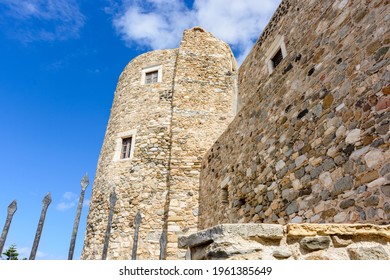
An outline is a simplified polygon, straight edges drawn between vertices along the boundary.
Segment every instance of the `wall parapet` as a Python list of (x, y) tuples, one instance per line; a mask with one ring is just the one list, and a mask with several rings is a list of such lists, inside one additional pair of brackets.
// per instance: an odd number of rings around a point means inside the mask
[(232, 260), (257, 259), (269, 260), (276, 259), (306, 260), (390, 260), (390, 225), (384, 226), (369, 224), (289, 224), (285, 225), (265, 224), (223, 224), (186, 236), (179, 237), (178, 245), (182, 248), (188, 248), (187, 256), (191, 255), (192, 260), (219, 260), (228, 259)]

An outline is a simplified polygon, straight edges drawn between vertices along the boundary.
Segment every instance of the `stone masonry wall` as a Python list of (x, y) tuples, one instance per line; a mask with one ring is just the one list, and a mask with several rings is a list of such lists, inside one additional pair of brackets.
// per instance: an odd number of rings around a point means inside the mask
[[(208, 152), (203, 160), (200, 183), (200, 205), (199, 228), (202, 229), (223, 223), (277, 223), (282, 225), (288, 223), (361, 223), (390, 224), (390, 153), (389, 148), (390, 94), (390, 31), (390, 1), (379, 0), (343, 1), (292, 0), (284, 1), (239, 70), (239, 93), (242, 108), (228, 128)], [(288, 54), (270, 75), (267, 67), (266, 54), (278, 35), (283, 36)]]
[(390, 260), (390, 226), (382, 226), (366, 224), (288, 224), (284, 226), (272, 224), (222, 224), (179, 239), (179, 246), (188, 249), (186, 256), (194, 260), (321, 260)]
[(196, 231), (198, 220), (199, 177), (202, 159), (207, 151), (227, 127), (233, 118), (233, 100), (237, 76), (236, 63), (229, 46), (201, 28), (197, 27), (185, 31), (179, 49), (174, 86), (172, 129), (172, 157), (170, 173), (171, 177), (169, 189), (168, 242), (167, 258), (176, 259), (183, 257), (185, 251), (177, 253), (177, 238), (181, 235)]
[[(166, 258), (176, 259), (186, 253), (178, 251), (177, 240), (179, 235), (195, 231), (197, 227), (200, 162), (206, 152), (224, 130), (233, 118), (232, 102), (237, 78), (236, 64), (230, 49), (226, 44), (200, 28), (194, 28), (185, 32), (179, 49), (155, 51), (144, 54), (132, 60), (125, 68), (119, 79), (95, 178), (87, 224), (84, 247), (82, 255), (82, 259), (101, 259), (109, 211), (109, 199), (113, 183), (116, 187), (117, 200), (113, 217), (107, 259), (131, 259), (134, 233), (134, 217), (139, 210), (142, 218), (139, 235), (137, 259), (158, 259), (160, 255), (160, 238), (163, 232), (167, 232)], [(113, 160), (118, 150), (117, 144), (127, 131), (135, 131), (135, 141), (134, 154), (131, 159)], [(141, 85), (141, 73), (144, 68), (162, 65), (162, 82), (147, 85)]]

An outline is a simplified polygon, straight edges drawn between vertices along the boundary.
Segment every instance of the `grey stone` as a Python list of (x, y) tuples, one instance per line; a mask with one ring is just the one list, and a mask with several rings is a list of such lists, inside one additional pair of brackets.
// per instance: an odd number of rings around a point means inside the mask
[(286, 209), (287, 216), (288, 215), (290, 215), (294, 213), (298, 212), (298, 206), (296, 201), (294, 201), (288, 205)]
[(257, 207), (256, 205), (255, 212), (256, 213), (258, 213), (262, 210), (263, 206), (262, 205), (258, 205)]
[(284, 189), (282, 192), (282, 198), (285, 199), (289, 196), (290, 192), (290, 190), (288, 189)]
[(363, 186), (359, 186), (357, 190), (357, 193), (360, 194), (366, 191), (367, 190), (367, 186), (365, 185), (361, 185)]
[(309, 165), (305, 166), (305, 171), (306, 173), (310, 173), (314, 168), (311, 164), (307, 164)]
[(302, 177), (301, 180), (301, 184), (304, 185), (305, 185), (311, 181), (311, 179), (310, 175), (306, 175)]
[(326, 236), (321, 236), (319, 237), (304, 237), (300, 242), (301, 247), (306, 250), (312, 251), (321, 250), (329, 248), (331, 240), (330, 237)]
[(369, 148), (367, 145), (366, 147), (364, 147), (360, 149), (353, 152), (352, 153), (350, 157), (350, 159), (355, 161), (359, 159), (362, 156), (368, 152)]
[(335, 218), (333, 218), (335, 223), (341, 223), (345, 221), (347, 217), (347, 214), (345, 212), (342, 212), (338, 213), (338, 214), (333, 217)]
[(346, 158), (344, 156), (340, 155), (339, 155), (335, 157), (334, 162), (335, 162), (337, 166), (339, 166), (346, 162)]
[(302, 223), (303, 220), (302, 217), (298, 216), (294, 217), (290, 222), (293, 223)]
[(321, 173), (322, 173), (323, 169), (323, 168), (324, 167), (320, 166), (315, 168), (310, 172), (310, 177), (313, 179), (318, 178)]
[(355, 200), (353, 199), (345, 199), (347, 200), (343, 200), (340, 204), (339, 206), (341, 209), (345, 209), (355, 205)]
[(282, 169), (284, 166), (285, 168), (285, 162), (282, 160), (281, 160), (277, 162), (275, 166), (276, 171), (278, 171)]
[(366, 247), (348, 248), (347, 250), (349, 255), (352, 260), (388, 260), (389, 256), (386, 252), (382, 246), (375, 246), (371, 247)]
[(268, 193), (267, 191), (267, 197), (269, 201), (273, 201), (274, 197), (274, 192), (273, 191), (269, 191)]
[(301, 168), (294, 172), (296, 178), (298, 179), (302, 178), (305, 174), (305, 169), (303, 168)]
[(292, 149), (288, 149), (285, 153), (285, 156), (288, 157), (293, 153), (293, 150)]
[(385, 186), (381, 186), (381, 190), (383, 194), (387, 197), (390, 197), (390, 185), (383, 185)]
[(330, 196), (330, 192), (327, 190), (323, 190), (320, 192), (320, 196), (323, 201), (326, 201)]
[(389, 58), (387, 59), (381, 60), (381, 61), (377, 63), (366, 72), (368, 73), (366, 74), (371, 75), (379, 71), (383, 66), (387, 65), (390, 60)]
[(283, 248), (276, 250), (273, 252), (273, 256), (278, 259), (286, 259), (292, 256), (292, 255), (291, 251), (287, 248)]
[(390, 213), (390, 203), (388, 202), (386, 202), (383, 207), (383, 209), (387, 215), (388, 214)]
[(386, 124), (382, 125), (376, 128), (376, 132), (380, 135), (384, 135), (387, 134), (388, 130), (389, 132), (389, 124)]
[(296, 166), (295, 163), (292, 163), (288, 165), (288, 170), (291, 171), (291, 170), (295, 169)]
[(192, 234), (188, 236), (183, 236), (179, 237), (178, 244), (179, 248), (190, 248), (204, 244), (212, 242), (216, 240), (225, 236), (240, 236), (244, 238), (251, 237), (256, 237), (275, 240), (279, 240), (283, 238), (284, 230), (282, 225), (270, 224), (223, 224)]
[(348, 160), (344, 165), (344, 167), (343, 168), (345, 173), (348, 174), (353, 174), (354, 172), (354, 163), (350, 160)]
[(302, 155), (300, 156), (295, 159), (295, 165), (299, 167), (301, 165), (307, 160), (307, 156), (306, 155)]
[(336, 167), (333, 159), (331, 158), (327, 158), (329, 159), (326, 159), (324, 163), (323, 162), (322, 167), (324, 171), (328, 171), (335, 168)]
[(384, 176), (389, 173), (390, 173), (390, 163), (386, 163), (382, 168), (380, 171), (380, 175), (383, 176)]
[(320, 117), (322, 113), (323, 109), (322, 111), (322, 106), (323, 105), (319, 104), (318, 105), (314, 107), (313, 111), (314, 115), (317, 115), (315, 116)]
[(287, 174), (288, 170), (288, 167), (286, 166), (281, 170), (280, 170), (278, 174), (278, 178), (282, 178), (283, 177)]
[(366, 207), (371, 206), (377, 206), (379, 203), (379, 197), (374, 195), (369, 197), (364, 201), (364, 204)]
[(353, 182), (352, 177), (348, 176), (342, 178), (337, 181), (336, 182), (334, 187), (331, 193), (333, 197), (334, 196), (338, 195), (350, 189), (353, 187)]
[(370, 207), (367, 212), (367, 215), (368, 219), (372, 219), (376, 217), (377, 215), (377, 209), (376, 209), (372, 207)]

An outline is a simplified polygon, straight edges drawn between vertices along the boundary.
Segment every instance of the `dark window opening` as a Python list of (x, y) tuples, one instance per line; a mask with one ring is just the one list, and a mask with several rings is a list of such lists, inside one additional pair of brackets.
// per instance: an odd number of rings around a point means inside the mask
[(279, 49), (272, 59), (271, 60), (273, 64), (274, 69), (275, 68), (280, 64), (283, 59), (283, 56), (281, 48), (279, 48)]
[(227, 204), (229, 201), (229, 197), (228, 190), (227, 188), (223, 188), (222, 191), (222, 202), (223, 204)]
[(159, 82), (158, 81), (158, 70), (151, 72), (145, 74), (145, 84), (150, 84)]
[(121, 159), (125, 159), (130, 158), (131, 152), (132, 137), (128, 137), (130, 138), (126, 138), (122, 139), (122, 144)]

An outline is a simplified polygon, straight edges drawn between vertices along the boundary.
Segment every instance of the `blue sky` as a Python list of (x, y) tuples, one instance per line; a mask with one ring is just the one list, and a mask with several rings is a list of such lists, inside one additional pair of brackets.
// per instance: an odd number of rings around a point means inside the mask
[(80, 181), (85, 172), (89, 173), (90, 183), (87, 189), (76, 245), (74, 259), (79, 259), (82, 249), (86, 220), (96, 166), (103, 139), (117, 80), (125, 65), (134, 57), (149, 50), (178, 47), (184, 29), (199, 25), (230, 44), (240, 63), (258, 37), (280, 2), (268, 0), (200, 0), (190, 1), (168, 0), (124, 0), (120, 1), (106, 0), (0, 0), (0, 229), (1, 231), (7, 215), (7, 207), (16, 198), (19, 207), (15, 213), (3, 252), (12, 244), (16, 244), (21, 257), (29, 257), (42, 206), (42, 200), (48, 191), (52, 196), (38, 250), (37, 259), (67, 259), (68, 251), (80, 188)]

